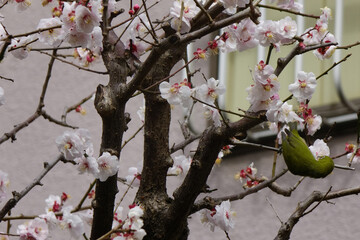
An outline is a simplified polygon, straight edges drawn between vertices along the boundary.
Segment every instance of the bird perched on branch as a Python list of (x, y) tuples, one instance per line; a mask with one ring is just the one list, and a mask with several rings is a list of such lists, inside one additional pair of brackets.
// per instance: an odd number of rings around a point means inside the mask
[(286, 129), (285, 132), (287, 133), (282, 132), (282, 151), (285, 162), (290, 172), (295, 175), (306, 176), (314, 178), (324, 178), (332, 172), (334, 168), (334, 164), (333, 160), (329, 156), (325, 156), (317, 160), (315, 158), (306, 144), (304, 139), (300, 137), (296, 128), (290, 131)]

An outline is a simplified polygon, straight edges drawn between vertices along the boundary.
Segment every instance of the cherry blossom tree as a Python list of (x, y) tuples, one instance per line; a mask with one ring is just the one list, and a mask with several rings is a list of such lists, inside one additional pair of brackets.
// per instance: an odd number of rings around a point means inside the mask
[[(318, 78), (311, 72), (299, 71), (294, 82), (288, 86), (283, 85), (278, 78), (288, 64), (295, 56), (311, 52), (320, 60), (327, 61), (335, 51), (339, 51), (358, 45), (338, 46), (336, 38), (329, 30), (328, 25), (331, 18), (331, 10), (326, 7), (321, 9), (318, 16), (303, 13), (302, 6), (293, 0), (274, 0), (268, 5), (262, 4), (260, 0), (175, 0), (170, 9), (163, 9), (163, 16), (152, 16), (152, 9), (161, 7), (161, 3), (154, 1), (79, 0), (75, 1), (43, 0), (41, 5), (50, 17), (40, 19), (37, 28), (21, 34), (9, 33), (5, 24), (0, 23), (0, 60), (7, 61), (7, 55), (12, 54), (19, 59), (31, 58), (34, 51), (49, 56), (48, 70), (36, 112), (26, 120), (1, 136), (0, 144), (8, 140), (15, 141), (17, 133), (32, 123), (36, 119), (42, 117), (53, 123), (67, 128), (61, 136), (53, 137), (59, 153), (55, 160), (46, 164), (39, 176), (23, 190), (13, 192), (13, 196), (9, 197), (9, 175), (0, 170), (0, 199), (3, 203), (0, 213), (0, 221), (6, 222), (22, 219), (28, 219), (16, 229), (8, 228), (8, 233), (1, 233), (2, 240), (12, 236), (22, 239), (49, 239), (54, 229), (68, 230), (74, 239), (187, 239), (189, 233), (188, 218), (199, 211), (203, 223), (209, 226), (212, 231), (216, 228), (223, 230), (228, 238), (234, 224), (232, 202), (269, 187), (275, 194), (290, 196), (301, 182), (303, 178), (293, 187), (284, 187), (276, 183), (288, 170), (277, 171), (275, 158), (271, 176), (259, 176), (255, 163), (237, 171), (234, 181), (239, 180), (244, 189), (227, 196), (213, 197), (206, 181), (212, 170), (234, 146), (247, 144), (246, 131), (265, 122), (274, 133), (275, 147), (251, 144), (258, 147), (275, 151), (277, 157), (281, 152), (281, 133), (295, 125), (310, 139), (321, 127), (322, 118), (310, 108), (309, 103), (316, 89), (318, 80), (347, 58), (335, 63)], [(225, 94), (227, 86), (215, 76), (205, 76), (201, 70), (190, 71), (189, 65), (216, 57), (219, 52), (241, 52), (259, 46), (268, 47), (268, 57), (257, 63), (251, 71), (253, 84), (246, 89), (250, 106), (247, 110), (232, 111), (218, 107), (218, 97)], [(86, 191), (78, 206), (74, 207), (66, 203), (69, 197), (65, 192), (60, 196), (48, 194), (45, 211), (34, 217), (20, 216), (16, 218), (7, 215), (26, 194), (39, 184), (41, 180), (59, 162), (73, 164), (80, 174), (90, 174), (95, 180)], [(60, 120), (44, 111), (44, 99), (55, 61), (59, 61), (85, 71), (108, 76), (108, 85), (100, 85), (88, 96), (67, 109)], [(133, 116), (126, 112), (135, 96), (144, 96), (144, 105), (138, 112), (141, 124), (133, 136), (143, 133), (144, 144), (142, 161), (128, 170), (128, 176), (118, 176), (122, 150), (132, 141), (123, 137)], [(360, 187), (313, 193), (301, 202), (293, 214), (281, 226), (275, 239), (289, 239), (293, 228), (298, 221), (324, 201), (360, 193)], [(89, 130), (72, 126), (66, 122), (67, 113), (74, 111), (85, 114), (82, 104), (92, 99), (102, 122), (102, 136), (99, 156), (95, 153)], [(170, 122), (174, 108), (183, 108), (184, 117), (178, 119), (184, 140), (170, 146), (169, 135), (173, 130)], [(315, 139), (309, 149), (317, 160), (330, 154), (327, 136), (323, 139)], [(28, 11), (28, 6), (39, 4), (28, 0), (1, 0), (1, 11), (5, 12), (7, 8), (15, 8), (19, 11)], [(359, 139), (356, 144), (347, 144), (344, 155), (349, 159), (348, 166), (335, 166), (352, 170), (352, 164), (359, 161)], [(195, 110), (201, 109), (206, 119), (198, 121), (209, 125), (199, 134), (193, 131), (189, 120)], [(118, 193), (118, 184), (125, 184), (138, 190), (132, 204), (128, 208), (120, 205), (127, 192)], [(268, 8), (286, 12), (290, 15), (278, 21), (260, 19), (260, 8)], [(292, 18), (297, 15), (312, 19), (314, 24), (302, 33), (298, 33), (297, 24)], [(280, 51), (284, 45), (293, 47), (288, 54), (278, 59), (276, 67), (269, 64), (273, 51)], [(206, 36), (210, 39), (207, 45), (200, 47), (191, 55), (186, 54), (188, 45)], [(168, 179), (175, 176), (182, 182), (171, 196), (167, 190)], [(280, 101), (279, 93), (280, 86), (289, 90), (289, 97)], [(0, 86), (0, 105), (5, 104), (6, 93)], [(236, 115), (241, 120), (229, 121), (224, 113)], [(106, 69), (105, 73), (94, 69), (95, 64), (103, 64)], [(87, 195), (91, 200), (91, 206), (82, 207)], [(186, 77), (179, 80), (179, 71), (186, 71)], [(91, 232), (85, 232), (85, 223), (91, 224)], [(287, 102), (293, 97), (298, 103), (291, 105)], [(15, 81), (4, 76), (0, 76), (3, 81)], [(116, 202), (119, 193), (123, 198)]]

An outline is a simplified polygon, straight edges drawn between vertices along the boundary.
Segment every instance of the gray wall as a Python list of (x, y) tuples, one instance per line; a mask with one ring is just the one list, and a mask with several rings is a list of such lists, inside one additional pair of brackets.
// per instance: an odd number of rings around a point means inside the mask
[[(235, 229), (229, 232), (231, 239), (271, 239), (275, 236), (280, 224), (266, 199), (270, 200), (284, 222), (296, 207), (298, 202), (306, 198), (308, 194), (315, 190), (327, 191), (331, 185), (334, 190), (357, 185), (360, 179), (358, 171), (351, 172), (336, 170), (328, 178), (319, 180), (306, 179), (291, 198), (280, 197), (268, 190), (264, 190), (237, 202), (232, 203), (237, 213)], [(66, 129), (39, 118), (28, 127), (19, 132), (15, 142), (8, 141), (0, 145), (0, 169), (8, 173), (11, 181), (9, 192), (22, 190), (41, 170), (44, 162), (53, 160), (58, 154), (54, 140)], [(26, 59), (21, 61), (13, 58), (10, 53), (0, 65), (0, 75), (15, 79), (14, 84), (0, 79), (0, 86), (5, 89), (6, 104), (0, 108), (0, 134), (10, 131), (15, 124), (22, 122), (35, 111), (46, 73), (49, 57), (34, 52)], [(360, 233), (357, 227), (360, 215), (358, 196), (353, 196), (331, 201), (336, 204), (323, 203), (311, 214), (300, 220), (292, 235), (294, 240), (311, 239), (359, 239)], [(78, 174), (74, 166), (60, 163), (42, 180), (43, 186), (38, 186), (19, 202), (17, 206), (12, 212), (14, 216), (19, 214), (32, 215), (44, 213), (45, 204), (44, 200), (51, 194), (60, 195), (63, 191), (73, 196), (68, 202), (75, 206), (92, 180), (91, 176)], [(106, 84), (106, 77), (80, 71), (73, 67), (56, 61), (55, 66), (45, 100), (45, 110), (54, 117), (59, 119), (65, 107), (73, 104), (93, 91), (99, 83)], [(269, 176), (272, 159), (272, 152), (256, 152), (233, 157), (224, 161), (221, 167), (215, 167), (208, 182), (211, 188), (219, 188), (212, 196), (217, 196), (242, 191), (241, 184), (233, 179), (234, 173), (254, 161), (260, 174)], [(26, 12), (18, 14), (13, 10), (13, 6), (5, 6), (1, 12), (5, 17), (4, 24), (9, 32), (13, 34), (35, 29), (40, 18), (51, 16), (48, 12), (41, 8), (38, 2), (34, 1), (32, 7)], [(96, 153), (99, 149), (101, 132), (101, 121), (90, 101), (84, 105), (88, 113), (85, 117), (72, 112), (68, 117), (68, 123), (90, 129)], [(142, 146), (141, 134), (134, 139), (135, 143), (127, 146), (122, 154), (120, 176), (126, 176), (128, 167), (135, 166), (142, 158), (142, 154), (139, 150)], [(198, 214), (190, 218), (190, 239), (226, 239), (225, 234), (217, 229), (214, 233), (200, 223)], [(142, 104), (142, 100), (139, 96), (133, 100), (128, 110), (133, 118), (124, 140), (132, 135), (140, 124), (135, 112)], [(355, 139), (355, 136), (345, 136), (336, 139), (330, 143), (332, 154), (343, 151), (344, 143)], [(292, 186), (299, 179), (289, 173), (278, 182), (285, 186)], [(181, 136), (175, 116), (172, 123), (174, 130), (170, 143), (181, 141)], [(181, 181), (172, 178), (168, 188), (171, 193)], [(131, 189), (123, 205), (131, 203), (136, 189)], [(59, 232), (52, 239), (70, 239), (70, 237)], [(126, 188), (120, 184), (119, 199)], [(173, 113), (179, 117), (182, 111), (177, 108)], [(280, 159), (278, 169), (283, 169), (283, 163)], [(1, 222), (0, 230), (4, 230), (6, 226)], [(95, 68), (103, 69), (100, 63)], [(17, 222), (13, 222), (13, 233)]]

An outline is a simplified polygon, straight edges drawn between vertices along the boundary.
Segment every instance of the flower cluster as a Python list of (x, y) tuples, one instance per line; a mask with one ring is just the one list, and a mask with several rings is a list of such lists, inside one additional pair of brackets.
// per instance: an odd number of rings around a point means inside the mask
[[(38, 239), (36, 240), (48, 239), (49, 235), (49, 230), (52, 230), (56, 228), (63, 229), (68, 229), (70, 233), (73, 238), (78, 239), (85, 232), (84, 228), (83, 219), (79, 215), (71, 213), (74, 207), (70, 206), (64, 206), (64, 204), (69, 197), (65, 192), (61, 195), (63, 196), (51, 195), (45, 200), (46, 204), (45, 213), (30, 221), (18, 226), (17, 232), (20, 236), (20, 239)], [(88, 214), (92, 219), (92, 212)]]
[(17, 230), (17, 234), (20, 236), (19, 239), (22, 240), (34, 239), (39, 240), (44, 240), (48, 239), (49, 232), (47, 224), (45, 220), (40, 218), (35, 218), (35, 219), (18, 226)]
[(228, 201), (224, 201), (219, 205), (218, 205), (213, 209), (211, 210), (205, 209), (200, 212), (202, 217), (201, 218), (201, 222), (209, 225), (212, 232), (216, 228), (214, 227), (218, 227), (224, 231), (228, 231), (235, 226), (234, 225), (232, 218), (235, 214), (235, 212), (230, 210), (231, 206), (229, 199)]
[(88, 130), (84, 129), (79, 129), (74, 131), (65, 131), (63, 135), (59, 136), (56, 140), (56, 143), (60, 152), (63, 154), (66, 160), (74, 161), (77, 165), (77, 168), (80, 174), (87, 172), (93, 175), (101, 181), (106, 181), (108, 177), (115, 175), (118, 171), (119, 165), (118, 157), (107, 152), (103, 152), (100, 157), (96, 159), (93, 155), (94, 154), (93, 145), (90, 140), (90, 135)]
[(191, 96), (194, 96), (198, 99), (204, 103), (203, 105), (205, 109), (205, 117), (213, 120), (215, 126), (221, 126), (220, 115), (219, 111), (215, 106), (215, 101), (219, 95), (224, 94), (226, 89), (224, 85), (220, 81), (213, 78), (207, 79), (207, 83), (201, 85), (191, 89), (191, 84), (185, 78), (181, 83), (176, 83), (172, 85), (168, 82), (162, 82), (159, 86), (161, 97), (167, 100), (169, 104), (176, 105), (181, 105), (185, 108), (189, 108), (193, 101)]
[(112, 235), (111, 238), (113, 240), (139, 240), (143, 239), (143, 237), (147, 235), (144, 229), (142, 229), (143, 225), (143, 221), (141, 218), (144, 214), (142, 206), (138, 206), (135, 204), (129, 206), (129, 211), (125, 220), (122, 220), (122, 212), (123, 208), (121, 207), (120, 207), (115, 211), (113, 224), (113, 228), (117, 228), (122, 230)]
[[(331, 10), (327, 7), (321, 9), (322, 13), (316, 23), (315, 27), (310, 28), (306, 29), (304, 34), (302, 36), (305, 45), (310, 45), (327, 43), (331, 44), (332, 43), (336, 43), (336, 40), (333, 34), (331, 34), (328, 30), (328, 22), (331, 17)], [(317, 58), (321, 60), (326, 59), (331, 57), (334, 52), (337, 46), (331, 45), (328, 46), (319, 48), (313, 51), (313, 52)]]
[(270, 106), (275, 105), (279, 99), (278, 92), (280, 88), (280, 83), (278, 82), (277, 75), (273, 74), (274, 70), (270, 65), (266, 65), (262, 60), (255, 67), (253, 75), (254, 84), (247, 88), (248, 95), (247, 99), (248, 99), (251, 105), (249, 110), (254, 112), (262, 110), (266, 110), (270, 108)]
[[(52, 17), (40, 19), (37, 28), (39, 31), (37, 34), (11, 39), (10, 49), (12, 54), (19, 59), (23, 59), (27, 57), (30, 47), (30, 43), (34, 42), (38, 38), (39, 42), (49, 45), (53, 47), (57, 47), (63, 43), (68, 43), (74, 47), (82, 47), (77, 49), (77, 56), (82, 65), (87, 66), (99, 57), (102, 50), (102, 40), (103, 38), (100, 23), (102, 16), (103, 8), (100, 1), (96, 0), (66, 2), (68, 1), (55, 1), (43, 0), (43, 6), (52, 5)], [(1, 2), (15, 2), (23, 10), (30, 5), (30, 0), (4, 0)], [(116, 11), (116, 0), (109, 0), (108, 7), (108, 17), (110, 13)], [(1, 40), (3, 40), (8, 35), (1, 24), (0, 30)], [(0, 41), (0, 45), (4, 45), (4, 40)]]
[(255, 176), (257, 172), (257, 170), (254, 166), (254, 163), (251, 163), (246, 169), (242, 169), (237, 173), (234, 175), (234, 179), (236, 180), (240, 180), (241, 182), (246, 179), (246, 183), (242, 186), (245, 188), (250, 188), (259, 184), (259, 183), (256, 179), (255, 181)]

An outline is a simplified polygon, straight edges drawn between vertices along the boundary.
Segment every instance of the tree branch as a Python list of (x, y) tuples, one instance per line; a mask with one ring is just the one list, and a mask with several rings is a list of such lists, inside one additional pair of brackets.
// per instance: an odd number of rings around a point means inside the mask
[(360, 193), (360, 186), (357, 187), (329, 192), (323, 192), (315, 191), (303, 201), (299, 203), (294, 213), (290, 216), (288, 220), (282, 224), (275, 239), (276, 240), (285, 240), (290, 239), (290, 235), (295, 225), (299, 220), (300, 218), (304, 216), (305, 211), (314, 203), (333, 199), (342, 197), (350, 195), (356, 195)]
[(15, 207), (18, 202), (31, 190), (37, 185), (38, 185), (42, 186), (41, 181), (46, 174), (60, 161), (63, 159), (63, 155), (61, 153), (56, 159), (49, 163), (47, 162), (44, 163), (44, 168), (40, 174), (27, 186), (19, 193), (14, 191), (13, 194), (13, 198), (9, 199), (5, 205), (0, 211), (0, 223), (4, 217), (11, 209)]

